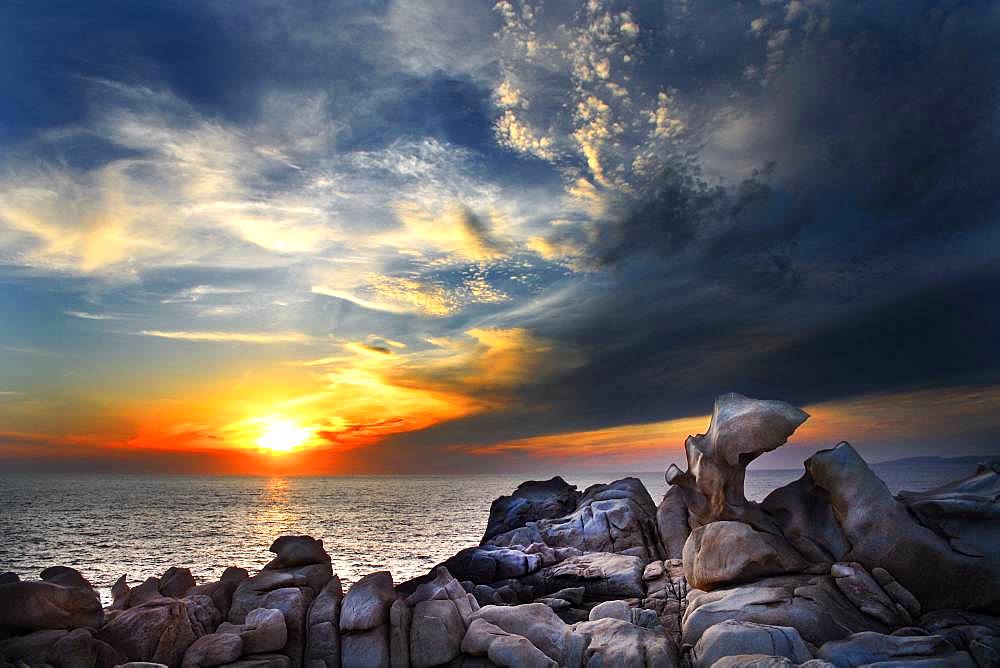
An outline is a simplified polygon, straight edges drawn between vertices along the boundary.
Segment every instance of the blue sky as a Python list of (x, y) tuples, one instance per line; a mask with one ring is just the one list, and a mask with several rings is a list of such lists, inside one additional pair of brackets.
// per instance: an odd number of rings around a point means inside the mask
[(252, 471), (277, 464), (255, 446), (269, 429), (299, 434), (294, 471), (453, 471), (581, 467), (658, 468), (680, 453), (680, 432), (709, 412), (713, 396), (733, 390), (814, 407), (816, 427), (803, 448), (849, 439), (875, 460), (911, 454), (995, 453), (998, 408), (1000, 136), (1000, 9), (988, 2), (851, 3), (828, 0), (773, 2), (428, 2), (12, 2), (0, 9), (0, 320), (0, 456), (18, 467), (154, 469)]

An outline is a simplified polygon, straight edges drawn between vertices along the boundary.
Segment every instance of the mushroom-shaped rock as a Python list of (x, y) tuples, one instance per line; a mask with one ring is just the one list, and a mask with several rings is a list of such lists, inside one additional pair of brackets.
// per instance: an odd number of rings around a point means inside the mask
[(798, 664), (813, 658), (796, 628), (761, 624), (731, 620), (726, 620), (707, 629), (702, 635), (692, 652), (692, 662), (695, 668), (709, 668), (723, 657), (742, 654), (756, 654), (784, 657)]
[(689, 586), (708, 591), (727, 585), (746, 582), (773, 575), (802, 572), (809, 566), (784, 538), (756, 530), (746, 523), (733, 521), (719, 521), (696, 528), (690, 535), (684, 547), (682, 564)]
[(787, 439), (809, 416), (803, 411), (782, 401), (752, 399), (735, 393), (719, 396), (715, 403), (708, 432), (687, 438), (685, 445), (688, 468), (685, 473), (672, 466), (667, 475), (668, 482), (681, 488), (694, 526), (727, 519), (747, 522), (759, 529), (774, 532), (774, 523), (744, 496), (745, 468), (756, 458), (783, 445)]
[(299, 536), (288, 535), (277, 538), (268, 549), (277, 555), (265, 568), (273, 570), (318, 564), (331, 563), (331, 558), (324, 548), (322, 540), (318, 540), (306, 535)]
[(0, 585), (0, 628), (23, 631), (54, 629), (69, 629), (83, 627), (98, 628), (105, 617), (98, 593), (89, 587), (66, 586), (44, 581), (19, 581)]

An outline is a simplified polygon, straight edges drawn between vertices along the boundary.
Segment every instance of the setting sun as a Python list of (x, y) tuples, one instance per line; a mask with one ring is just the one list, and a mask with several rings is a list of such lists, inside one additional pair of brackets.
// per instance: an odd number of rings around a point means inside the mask
[(256, 443), (263, 449), (275, 452), (288, 452), (302, 445), (311, 435), (311, 431), (289, 420), (270, 420), (266, 421)]

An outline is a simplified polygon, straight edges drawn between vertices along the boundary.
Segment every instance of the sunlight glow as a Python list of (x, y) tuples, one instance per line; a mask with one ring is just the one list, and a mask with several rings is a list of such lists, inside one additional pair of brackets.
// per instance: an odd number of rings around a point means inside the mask
[(263, 449), (275, 452), (289, 452), (300, 446), (308, 440), (312, 434), (310, 430), (300, 426), (293, 421), (282, 419), (267, 419), (264, 423), (261, 433), (257, 440), (257, 445)]

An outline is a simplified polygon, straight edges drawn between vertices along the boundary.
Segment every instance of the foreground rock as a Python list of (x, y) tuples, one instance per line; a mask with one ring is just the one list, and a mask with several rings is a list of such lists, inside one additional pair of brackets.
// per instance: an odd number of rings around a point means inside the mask
[(77, 571), (62, 566), (56, 570), (48, 569), (42, 572), (43, 581), (12, 581), (0, 585), (0, 628), (12, 631), (30, 631), (56, 629), (97, 628), (103, 623), (104, 613), (97, 593)]

